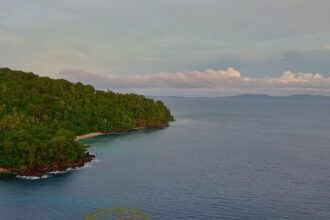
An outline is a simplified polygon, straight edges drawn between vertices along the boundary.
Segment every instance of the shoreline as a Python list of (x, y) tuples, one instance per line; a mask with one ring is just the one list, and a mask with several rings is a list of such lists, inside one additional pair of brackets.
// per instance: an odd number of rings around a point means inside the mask
[[(53, 164), (48, 167), (37, 167), (33, 170), (18, 171), (16, 168), (4, 168), (0, 167), (0, 174), (13, 174), (18, 176), (31, 177), (36, 177), (40, 179), (43, 178), (41, 177), (48, 174), (46, 173), (59, 173), (67, 171), (69, 169), (74, 169), (83, 167), (88, 163), (95, 159), (95, 155), (91, 154), (87, 151), (84, 158), (77, 159), (79, 160), (64, 165), (62, 164)], [(75, 140), (78, 141), (94, 137), (105, 135), (117, 134), (121, 134), (128, 133), (133, 131), (137, 131), (141, 129), (153, 128), (158, 129), (165, 128), (169, 126), (170, 125), (162, 125), (160, 126), (153, 126), (139, 127), (131, 129), (126, 129), (115, 131), (110, 131), (102, 132), (104, 131), (91, 132), (89, 133), (76, 136)]]
[(8, 169), (0, 167), (0, 174), (3, 174), (10, 173), (10, 171)]
[(88, 152), (86, 152), (84, 157), (72, 162), (64, 165), (63, 164), (55, 163), (47, 167), (35, 167), (33, 170), (31, 169), (21, 171), (14, 168), (3, 169), (6, 170), (8, 174), (13, 174), (17, 176), (32, 177), (40, 178), (47, 174), (64, 172), (68, 170), (84, 167), (86, 163), (87, 164), (95, 159), (95, 155), (91, 154)]
[(75, 140), (77, 141), (90, 138), (100, 136), (105, 134), (102, 132), (90, 132), (92, 133), (88, 133), (81, 135), (76, 136)]
[(114, 131), (102, 131), (92, 132), (76, 136), (75, 140), (78, 141), (86, 139), (95, 137), (104, 135), (119, 134), (128, 133), (134, 131), (138, 131), (138, 130), (151, 128), (158, 129), (169, 127), (169, 125), (164, 125), (160, 126), (154, 126), (138, 127), (130, 129)]

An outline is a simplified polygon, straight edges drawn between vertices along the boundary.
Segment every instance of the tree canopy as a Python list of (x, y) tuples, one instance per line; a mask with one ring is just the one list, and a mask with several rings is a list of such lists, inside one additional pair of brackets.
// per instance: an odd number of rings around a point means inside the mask
[(13, 169), (17, 172), (23, 172), (41, 167), (45, 168), (60, 164), (68, 164), (86, 157), (86, 147), (75, 141), (75, 135), (98, 131), (109, 132), (128, 130), (138, 127), (166, 127), (173, 118), (168, 108), (160, 101), (155, 101), (140, 95), (132, 94), (120, 94), (109, 91), (98, 91), (93, 86), (80, 83), (72, 83), (63, 79), (52, 79), (48, 77), (41, 77), (32, 73), (17, 71), (6, 68), (0, 68), (0, 167)]

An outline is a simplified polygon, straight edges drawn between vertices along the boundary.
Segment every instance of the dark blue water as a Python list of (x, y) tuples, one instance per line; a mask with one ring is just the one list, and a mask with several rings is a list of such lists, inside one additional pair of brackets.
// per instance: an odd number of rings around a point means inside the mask
[(149, 213), (153, 219), (317, 219), (330, 219), (330, 103), (314, 101), (256, 100), (233, 100), (198, 98), (166, 98), (164, 100), (172, 110), (177, 120), (169, 128), (158, 130), (143, 130), (126, 135), (106, 136), (85, 140), (91, 147), (91, 151), (97, 154), (98, 162), (87, 168), (43, 180), (27, 180), (4, 177), (0, 178), (0, 219), (34, 219), (82, 219), (90, 213), (102, 209), (114, 207), (125, 207), (136, 208)]

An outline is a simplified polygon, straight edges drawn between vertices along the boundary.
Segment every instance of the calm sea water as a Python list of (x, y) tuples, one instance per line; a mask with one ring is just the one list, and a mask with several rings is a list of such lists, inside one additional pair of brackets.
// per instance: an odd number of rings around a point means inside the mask
[(50, 178), (39, 180), (28, 180), (6, 177), (0, 178), (0, 219), (8, 220), (19, 219), (29, 220), (48, 219), (82, 219), (90, 213), (102, 209), (117, 207), (137, 208), (150, 214), (153, 219), (326, 219), (330, 219), (330, 103), (313, 101), (257, 100), (233, 100), (198, 98), (163, 98), (177, 119), (169, 128), (158, 130), (142, 130), (131, 134), (107, 136), (84, 140), (91, 146), (90, 150), (96, 154), (99, 161), (87, 168)]

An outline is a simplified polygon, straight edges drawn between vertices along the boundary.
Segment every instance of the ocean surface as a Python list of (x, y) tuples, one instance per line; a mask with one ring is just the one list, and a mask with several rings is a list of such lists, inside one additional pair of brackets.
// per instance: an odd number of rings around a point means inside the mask
[(168, 128), (158, 130), (146, 129), (128, 134), (103, 136), (82, 141), (91, 146), (89, 150), (97, 155), (97, 160), (86, 168), (39, 180), (28, 180), (5, 176), (0, 177), (0, 220), (81, 219), (96, 211), (117, 207), (135, 208), (147, 213), (154, 219), (243, 219), (247, 220), (282, 219), (330, 219), (330, 102), (313, 100), (233, 99), (211, 98), (161, 98), (170, 108), (177, 119)]

